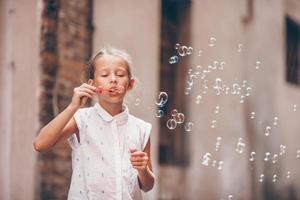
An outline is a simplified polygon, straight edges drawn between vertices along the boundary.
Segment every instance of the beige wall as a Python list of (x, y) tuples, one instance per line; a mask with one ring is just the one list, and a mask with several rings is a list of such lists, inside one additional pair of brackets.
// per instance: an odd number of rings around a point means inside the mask
[[(191, 145), (191, 155), (192, 161), (187, 174), (189, 182), (186, 187), (188, 191), (186, 194), (189, 199), (197, 199), (198, 195), (206, 199), (218, 199), (222, 198), (226, 199), (228, 195), (232, 194), (236, 198), (247, 199), (251, 200), (250, 179), (248, 171), (247, 159), (248, 149), (245, 149), (244, 153), (240, 155), (235, 150), (239, 136), (247, 143), (247, 136), (245, 131), (244, 112), (244, 104), (239, 104), (239, 96), (221, 94), (217, 96), (212, 88), (216, 78), (221, 78), (223, 83), (230, 87), (235, 83), (240, 83), (245, 79), (243, 69), (244, 62), (243, 59), (244, 54), (237, 53), (238, 43), (243, 43), (246, 49), (247, 45), (244, 36), (242, 18), (245, 13), (245, 1), (233, 2), (229, 2), (219, 1), (215, 2), (207, 1), (193, 1), (192, 8), (192, 43), (195, 49), (195, 53), (192, 58), (192, 66), (200, 65), (207, 68), (208, 65), (212, 65), (214, 61), (225, 61), (224, 70), (213, 71), (207, 76), (209, 91), (207, 95), (200, 94), (202, 90), (201, 82), (195, 85), (194, 90), (190, 98), (189, 114), (195, 125), (194, 130), (190, 137)], [(202, 159), (206, 152), (212, 153), (212, 160), (224, 161), (224, 168), (220, 171), (215, 168), (201, 165)], [(220, 150), (215, 152), (216, 137), (222, 137)], [(216, 37), (215, 46), (209, 47), (209, 37)], [(201, 105), (195, 104), (196, 98), (199, 94), (203, 96)], [(218, 115), (214, 114), (215, 106), (220, 106), (220, 111)], [(211, 126), (212, 120), (217, 120), (216, 128), (212, 129)], [(198, 50), (202, 50), (202, 56), (198, 56)]]
[(35, 178), (35, 164), (36, 156), (32, 146), (32, 142), (38, 127), (38, 83), (39, 31), (40, 27), (39, 20), (40, 15), (38, 11), (39, 1), (33, 0), (28, 1), (1, 1), (1, 14), (6, 17), (1, 17), (1, 30), (0, 34), (1, 38), (1, 50), (0, 54), (1, 58), (1, 75), (0, 79), (1, 83), (1, 124), (0, 123), (1, 131), (1, 160), (6, 162), (1, 162), (0, 176), (0, 199), (34, 199)]
[[(154, 103), (159, 85), (159, 74), (160, 36), (160, 0), (148, 1), (144, 0), (140, 1), (131, 0), (127, 1), (116, 1), (118, 0), (106, 1), (101, 1), (94, 1), (94, 17), (93, 17), (95, 29), (93, 39), (94, 39), (93, 50), (94, 53), (105, 45), (109, 45), (115, 47), (127, 50), (132, 57), (134, 66), (133, 73), (138, 79), (134, 91), (130, 92), (127, 103), (131, 113), (149, 122), (153, 125), (151, 140), (151, 149), (154, 168), (154, 172), (158, 177), (158, 124), (154, 114), (156, 109)], [(156, 195), (158, 182), (154, 189), (145, 196), (149, 199), (156, 199)], [(140, 105), (135, 106), (135, 98), (141, 99)]]
[(10, 113), (11, 105), (11, 82), (12, 76), (11, 67), (9, 63), (11, 51), (10, 45), (8, 45), (9, 36), (11, 32), (11, 29), (8, 25), (10, 21), (7, 17), (10, 4), (2, 0), (0, 2), (0, 15), (1, 13), (0, 21), (1, 19), (0, 28), (0, 63), (1, 61), (0, 68), (1, 71), (0, 76), (0, 92), (1, 96), (0, 101), (0, 131), (1, 129), (0, 159), (2, 160), (1, 164), (0, 173), (0, 199), (10, 199), (10, 170), (11, 162), (10, 164), (11, 146), (11, 139), (10, 135), (11, 129), (11, 111)]
[(299, 13), (300, 5), (300, 1), (296, 0), (286, 0), (284, 5), (285, 7), (285, 12), (291, 17), (299, 24), (300, 24), (300, 11)]
[[(289, 187), (295, 187), (294, 191), (299, 194), (299, 169), (299, 162), (296, 158), (296, 151), (300, 144), (294, 140), (300, 132), (299, 113), (292, 111), (294, 103), (299, 106), (300, 88), (288, 85), (285, 79), (286, 66), (285, 61), (285, 28), (284, 19), (286, 11), (297, 20), (299, 10), (297, 1), (254, 1), (253, 17), (247, 25), (241, 20), (250, 12), (247, 8), (247, 1), (210, 1), (206, 0), (198, 1), (194, 0), (191, 5), (192, 9), (192, 15), (191, 30), (194, 53), (190, 58), (192, 67), (199, 65), (206, 67), (215, 60), (226, 62), (225, 69), (221, 72), (213, 72), (208, 75), (209, 90), (210, 94), (203, 96), (202, 101), (199, 105), (195, 104), (196, 97), (201, 93), (202, 87), (198, 79), (189, 98), (189, 111), (187, 115), (194, 124), (193, 131), (189, 136), (191, 161), (187, 168), (161, 166), (161, 196), (176, 197), (183, 199), (227, 199), (230, 194), (236, 199), (264, 199), (262, 185), (266, 184), (270, 194), (278, 195), (282, 199), (288, 198)], [(247, 80), (253, 89), (251, 93), (244, 104), (239, 104), (239, 96), (225, 95), (216, 96), (210, 93), (213, 91), (212, 86), (216, 78), (221, 78), (224, 84), (229, 85)], [(206, 152), (210, 152), (213, 160), (222, 160), (224, 164), (223, 170), (218, 172), (217, 168), (201, 166), (201, 160)], [(288, 154), (280, 157), (279, 162), (275, 164), (263, 161), (266, 152), (279, 154), (279, 144), (287, 145)], [(246, 148), (243, 154), (238, 154), (235, 150), (239, 136), (246, 142)], [(272, 124), (274, 117), (279, 117), (278, 126), (273, 127), (269, 137), (264, 137), (265, 127)], [(222, 136), (221, 151), (215, 152), (216, 137)], [(252, 171), (249, 159), (251, 151), (256, 151), (256, 158)], [(215, 47), (209, 47), (209, 37), (216, 37)], [(217, 119), (217, 126), (214, 130), (209, 127), (213, 119)], [(255, 70), (255, 64), (258, 59), (263, 63), (259, 70)], [(216, 105), (220, 106), (220, 113), (217, 117), (214, 113), (214, 109)], [(259, 177), (262, 172), (265, 176), (264, 184), (259, 183)], [(272, 180), (273, 174), (278, 174), (278, 181), (274, 184)], [(172, 177), (181, 177), (177, 184), (173, 184)], [(250, 120), (250, 112), (256, 112), (255, 120)], [(239, 42), (243, 44), (241, 53), (237, 52)], [(291, 179), (286, 179), (287, 171), (291, 172)], [(198, 56), (198, 51), (202, 49), (202, 57)]]

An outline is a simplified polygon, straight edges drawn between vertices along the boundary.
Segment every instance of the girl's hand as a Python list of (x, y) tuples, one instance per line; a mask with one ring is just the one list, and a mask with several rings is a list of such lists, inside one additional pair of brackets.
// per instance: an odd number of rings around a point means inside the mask
[(130, 160), (133, 167), (133, 168), (137, 169), (139, 173), (142, 173), (147, 171), (148, 162), (149, 158), (148, 159), (147, 153), (146, 153), (142, 151), (133, 151), (135, 152), (131, 152), (131, 155)]
[(91, 85), (84, 83), (81, 86), (74, 88), (74, 92), (70, 105), (78, 109), (79, 108), (85, 104), (88, 98), (92, 98), (92, 96), (96, 94), (96, 90), (97, 88)]

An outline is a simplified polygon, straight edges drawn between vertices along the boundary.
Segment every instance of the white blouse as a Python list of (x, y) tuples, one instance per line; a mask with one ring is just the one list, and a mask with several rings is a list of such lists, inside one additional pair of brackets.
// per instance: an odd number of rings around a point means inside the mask
[(68, 200), (108, 200), (112, 199), (121, 200), (137, 200), (142, 199), (142, 196), (138, 181), (137, 172), (131, 165), (129, 147), (135, 146), (137, 150), (143, 151), (150, 137), (151, 124), (144, 121), (129, 114), (128, 108), (123, 106), (123, 112), (113, 117), (97, 103), (92, 107), (79, 109), (74, 115), (74, 118), (78, 127), (80, 141), (79, 143), (75, 133), (67, 139), (72, 149), (72, 178), (68, 196)]

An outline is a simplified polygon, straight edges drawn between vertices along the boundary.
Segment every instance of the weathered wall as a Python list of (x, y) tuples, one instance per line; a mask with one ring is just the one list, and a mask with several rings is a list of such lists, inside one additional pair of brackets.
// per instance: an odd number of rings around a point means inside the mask
[[(77, 0), (67, 1), (45, 0), (43, 6), (41, 34), (41, 47), (40, 52), (41, 64), (40, 85), (41, 83), (40, 105), (40, 111), (39, 115), (41, 127), (45, 125), (66, 107), (70, 103), (74, 88), (80, 85), (84, 74), (84, 69), (91, 54), (91, 38), (92, 26), (91, 24), (92, 2), (88, 0), (84, 1)], [(37, 167), (39, 179), (37, 181), (37, 199), (66, 199), (70, 185), (71, 167), (70, 146), (66, 143), (57, 146), (48, 152), (39, 154)]]
[[(1, 73), (0, 77), (1, 83), (1, 88), (0, 92), (1, 96), (0, 109), (1, 117), (0, 123), (1, 131), (1, 152), (0, 157), (1, 161), (0, 194), (0, 199), (34, 199), (36, 155), (32, 147), (32, 141), (36, 134), (38, 126), (38, 97), (37, 93), (38, 89), (38, 62), (40, 16), (39, 2), (34, 0), (28, 1), (1, 1), (0, 5), (1, 13), (0, 34), (1, 39), (0, 44), (1, 48)], [(34, 10), (34, 12), (27, 12), (30, 10)]]

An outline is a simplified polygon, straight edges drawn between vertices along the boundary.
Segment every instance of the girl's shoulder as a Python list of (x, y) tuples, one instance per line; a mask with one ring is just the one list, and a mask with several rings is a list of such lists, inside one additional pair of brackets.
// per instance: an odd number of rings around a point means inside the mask
[(75, 113), (75, 115), (78, 115), (82, 117), (87, 117), (92, 113), (93, 113), (94, 110), (93, 107), (86, 107), (78, 109)]
[(129, 118), (131, 122), (140, 127), (144, 127), (148, 129), (151, 129), (152, 126), (151, 123), (147, 122), (142, 119), (137, 117), (130, 114), (129, 113)]
[(77, 110), (73, 116), (74, 117), (77, 124), (78, 128), (82, 126), (87, 120), (89, 120), (94, 112), (94, 111), (93, 107), (83, 107), (85, 108), (81, 108)]

